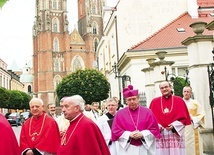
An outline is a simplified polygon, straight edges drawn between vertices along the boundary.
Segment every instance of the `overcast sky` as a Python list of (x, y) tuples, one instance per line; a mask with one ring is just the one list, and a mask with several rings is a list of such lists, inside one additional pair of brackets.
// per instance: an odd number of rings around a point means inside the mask
[[(5, 4), (0, 10), (0, 58), (8, 64), (8, 68), (6, 69), (11, 69), (12, 63), (16, 62), (19, 68), (24, 67), (25, 63), (30, 61), (32, 58), (33, 49), (32, 32), (32, 28), (34, 23), (35, 11), (35, 4), (36, 0), (8, 0)], [(75, 26), (77, 29), (77, 0), (67, 0), (68, 17), (69, 23), (69, 32), (71, 33)], [(107, 0), (106, 2), (107, 6), (116, 6), (118, 0)]]
[[(20, 68), (24, 67), (25, 63), (32, 59), (32, 54), (33, 50), (32, 37), (32, 29), (34, 21), (35, 13), (35, 4), (36, 0), (9, 0), (2, 8), (0, 11), (0, 58), (8, 64), (8, 68), (6, 69), (12, 69), (10, 68), (14, 60), (17, 64), (19, 68)], [(71, 32), (72, 31), (75, 25), (77, 28), (77, 0), (69, 0), (67, 1), (68, 5), (68, 12), (69, 28), (69, 32)]]

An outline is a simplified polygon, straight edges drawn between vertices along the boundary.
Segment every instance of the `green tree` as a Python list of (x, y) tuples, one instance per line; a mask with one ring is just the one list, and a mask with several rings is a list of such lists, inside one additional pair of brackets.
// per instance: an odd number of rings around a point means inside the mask
[(0, 0), (0, 8), (1, 10), (2, 6), (9, 0)]
[(0, 87), (0, 108), (7, 108), (8, 106), (9, 101), (10, 97), (10, 94), (8, 90), (2, 87)]
[(29, 109), (29, 103), (32, 97), (28, 94), (24, 92), (20, 91), (21, 94), (23, 98), (23, 103), (21, 105), (20, 109)]
[(86, 102), (87, 104), (91, 104), (93, 102), (98, 102), (108, 98), (110, 89), (110, 85), (105, 76), (100, 72), (94, 69), (88, 69), (84, 70), (76, 70), (78, 71), (72, 73), (64, 78), (62, 80), (58, 85), (56, 91), (58, 98), (60, 99), (65, 96), (77, 95), (75, 94), (77, 94), (82, 96)]
[(173, 78), (172, 80), (174, 88), (174, 94), (179, 96), (182, 97), (183, 97), (183, 87), (189, 85), (190, 85), (189, 81), (186, 81), (184, 78), (180, 77), (175, 77), (177, 78)]
[(22, 104), (24, 101), (22, 94), (21, 95), (20, 91), (16, 90), (12, 90), (8, 91), (10, 92), (10, 97), (8, 107), (10, 109), (22, 109)]

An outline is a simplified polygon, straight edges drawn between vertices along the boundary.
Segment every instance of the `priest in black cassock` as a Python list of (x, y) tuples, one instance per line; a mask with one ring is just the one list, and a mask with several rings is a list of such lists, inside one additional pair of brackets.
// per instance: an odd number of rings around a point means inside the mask
[(109, 100), (108, 98), (106, 105), (107, 103), (107, 111), (108, 111), (107, 113), (103, 115), (98, 118), (97, 124), (99, 127), (105, 139), (107, 145), (108, 145), (111, 155), (116, 155), (116, 150), (115, 145), (117, 144), (113, 143), (112, 144), (111, 137), (111, 127), (113, 120), (114, 117), (117, 111), (118, 105), (118, 103), (114, 100), (116, 99), (111, 98)]

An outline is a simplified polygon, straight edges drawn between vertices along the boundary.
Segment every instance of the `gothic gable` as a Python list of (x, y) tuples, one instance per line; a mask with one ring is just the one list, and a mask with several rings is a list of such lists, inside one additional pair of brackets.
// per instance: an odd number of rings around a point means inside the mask
[(82, 38), (76, 28), (74, 28), (74, 29), (70, 36), (70, 44), (85, 44), (84, 40)]

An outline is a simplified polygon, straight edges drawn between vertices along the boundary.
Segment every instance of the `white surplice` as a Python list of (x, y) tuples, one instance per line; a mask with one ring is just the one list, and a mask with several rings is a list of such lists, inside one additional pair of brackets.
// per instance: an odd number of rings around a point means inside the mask
[(111, 155), (119, 155), (116, 151), (116, 145), (118, 145), (117, 142), (112, 142), (111, 144), (110, 140), (111, 142), (111, 129), (108, 123), (109, 118), (108, 118), (106, 114), (105, 114), (101, 116), (100, 116), (97, 121), (97, 124), (101, 131), (103, 135), (107, 145), (108, 145)]
[(185, 127), (181, 122), (177, 121), (171, 123), (176, 131), (176, 133), (174, 133), (170, 130), (164, 129), (161, 133), (162, 138), (156, 140), (156, 154), (154, 155), (185, 155), (185, 142), (184, 131)]
[(118, 140), (118, 144), (116, 145), (116, 149), (119, 154), (117, 155), (156, 155), (155, 152), (155, 138), (153, 134), (148, 130), (142, 130), (141, 132), (146, 142), (142, 141), (142, 145), (138, 146), (132, 145), (129, 143), (126, 142), (128, 141), (131, 133), (130, 131), (125, 131)]

